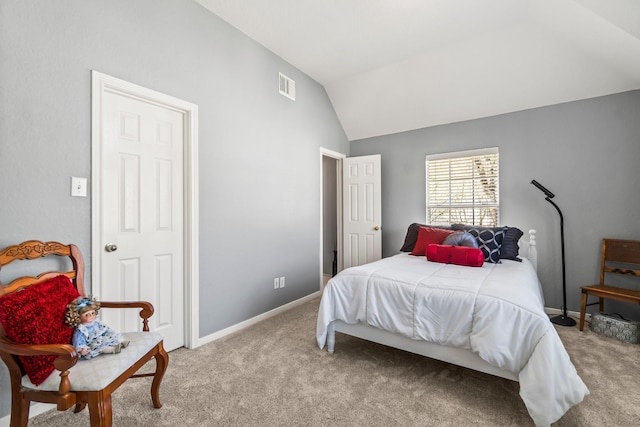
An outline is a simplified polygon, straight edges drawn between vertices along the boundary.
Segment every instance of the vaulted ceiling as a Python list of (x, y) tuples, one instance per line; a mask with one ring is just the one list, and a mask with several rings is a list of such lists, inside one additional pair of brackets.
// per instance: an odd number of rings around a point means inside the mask
[(640, 1), (635, 0), (195, 0), (206, 8), (304, 72), (324, 86), (349, 139), (353, 140), (505, 113), (626, 91), (640, 88)]

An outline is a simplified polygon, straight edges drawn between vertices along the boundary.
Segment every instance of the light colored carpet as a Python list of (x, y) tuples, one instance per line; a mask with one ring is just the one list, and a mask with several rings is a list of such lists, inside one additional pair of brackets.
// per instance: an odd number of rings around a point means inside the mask
[[(319, 300), (315, 299), (273, 318), (194, 350), (179, 349), (170, 353), (170, 364), (161, 389), (162, 409), (153, 409), (150, 399), (150, 379), (129, 380), (113, 396), (114, 426), (121, 426), (386, 426), (533, 426), (518, 393), (519, 387), (517, 383), (339, 334), (334, 356), (318, 348), (315, 339), (316, 314)], [(628, 345), (576, 328), (556, 327), (578, 371), (592, 393), (581, 404), (571, 409), (555, 426), (603, 426), (634, 427), (640, 425), (640, 345)], [(52, 410), (31, 419), (31, 427), (88, 426), (88, 410), (77, 414)]]

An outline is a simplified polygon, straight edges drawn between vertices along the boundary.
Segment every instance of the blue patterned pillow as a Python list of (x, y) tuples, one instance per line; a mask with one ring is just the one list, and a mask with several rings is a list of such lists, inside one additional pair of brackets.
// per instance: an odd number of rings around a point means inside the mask
[(494, 263), (500, 263), (500, 249), (505, 236), (506, 227), (486, 227), (458, 224), (454, 224), (451, 228), (458, 230), (462, 230), (466, 231), (475, 237), (479, 247), (482, 251), (485, 257), (485, 262)]

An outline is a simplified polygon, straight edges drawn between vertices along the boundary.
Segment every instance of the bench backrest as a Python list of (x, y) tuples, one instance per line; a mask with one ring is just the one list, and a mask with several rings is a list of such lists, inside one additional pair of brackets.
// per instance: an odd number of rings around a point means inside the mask
[[(640, 241), (632, 240), (610, 239), (606, 238), (602, 240), (602, 254), (600, 278), (600, 284), (604, 284), (605, 273), (621, 274), (625, 275), (640, 276)], [(623, 266), (620, 264), (626, 264)]]

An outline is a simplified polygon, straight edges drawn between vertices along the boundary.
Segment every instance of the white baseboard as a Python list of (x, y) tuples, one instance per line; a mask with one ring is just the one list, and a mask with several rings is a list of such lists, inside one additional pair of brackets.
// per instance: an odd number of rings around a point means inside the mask
[(319, 291), (318, 291), (304, 297), (279, 307), (232, 326), (199, 339), (192, 348), (196, 348), (202, 345), (209, 343), (250, 326), (284, 312), (289, 310), (297, 306), (305, 303), (321, 295)]
[[(545, 307), (545, 313), (549, 315), (555, 315), (562, 314), (562, 310), (560, 309)], [(567, 315), (578, 320), (580, 317), (580, 313), (575, 311), (567, 311)], [(585, 321), (591, 321), (591, 314), (589, 313), (585, 313)]]

